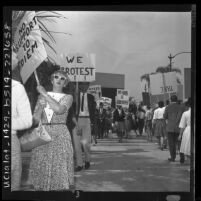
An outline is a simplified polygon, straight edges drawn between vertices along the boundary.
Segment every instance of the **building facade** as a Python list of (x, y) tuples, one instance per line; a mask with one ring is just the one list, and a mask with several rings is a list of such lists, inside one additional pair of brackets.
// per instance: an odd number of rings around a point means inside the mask
[(112, 107), (115, 107), (115, 97), (117, 93), (117, 89), (124, 89), (125, 85), (125, 76), (124, 74), (120, 74), (106, 73), (96, 72), (96, 79), (95, 81), (90, 83), (90, 85), (101, 85), (102, 92), (102, 96), (105, 97), (111, 98), (112, 100)]

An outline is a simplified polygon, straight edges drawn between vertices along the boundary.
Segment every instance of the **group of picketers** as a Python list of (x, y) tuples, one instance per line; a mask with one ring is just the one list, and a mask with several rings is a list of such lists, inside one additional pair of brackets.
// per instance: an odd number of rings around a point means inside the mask
[(108, 133), (116, 133), (118, 138), (119, 143), (122, 143), (123, 138), (129, 138), (130, 131), (133, 130), (136, 135), (136, 137), (144, 135), (148, 138), (146, 139), (151, 142), (156, 138), (159, 149), (162, 150), (169, 149), (170, 153), (170, 158), (167, 159), (171, 162), (174, 162), (176, 157), (176, 153), (179, 152), (180, 158), (180, 163), (184, 163), (185, 158), (189, 158), (191, 154), (190, 145), (190, 141), (191, 137), (190, 130), (191, 123), (190, 119), (191, 115), (191, 98), (190, 98), (184, 102), (179, 101), (176, 95), (172, 95), (169, 101), (167, 99), (164, 105), (164, 101), (160, 101), (152, 107), (146, 106), (141, 103), (137, 106), (137, 104), (133, 101), (130, 102), (128, 109), (125, 109), (120, 106), (117, 106), (116, 109), (112, 108), (103, 108), (102, 102), (97, 110), (96, 108), (96, 113), (95, 128), (92, 133), (93, 141), (94, 145), (98, 144), (97, 143), (97, 139), (102, 139), (108, 137)]
[[(184, 104), (178, 104), (176, 95), (171, 97), (170, 104), (165, 106), (163, 102), (159, 102), (157, 107), (153, 109), (150, 108), (146, 111), (141, 104), (137, 107), (135, 103), (130, 104), (128, 111), (125, 111), (120, 105), (115, 109), (111, 109), (105, 110), (102, 103), (97, 107), (94, 96), (88, 93), (89, 82), (79, 82), (77, 97), (72, 93), (66, 93), (64, 90), (70, 82), (68, 75), (63, 70), (56, 70), (50, 74), (51, 90), (47, 91), (43, 86), (37, 84), (36, 89), (38, 94), (37, 101), (32, 112), (30, 101), (23, 85), (12, 77), (12, 93), (11, 144), (11, 190), (14, 191), (20, 190), (22, 169), (22, 158), (20, 144), (18, 137), (19, 131), (21, 131), (42, 125), (50, 136), (52, 140), (46, 144), (36, 147), (32, 149), (29, 167), (28, 183), (32, 185), (35, 191), (66, 191), (75, 189), (74, 171), (80, 171), (83, 169), (87, 170), (90, 168), (91, 154), (91, 144), (92, 138), (97, 144), (97, 138), (101, 139), (107, 136), (110, 130), (117, 133), (120, 144), (125, 134), (128, 138), (128, 132), (132, 129), (142, 136), (144, 127), (146, 132), (151, 140), (153, 135), (158, 138), (161, 150), (165, 147), (165, 142), (168, 141), (168, 146), (170, 153), (169, 161), (174, 162), (176, 157), (176, 147), (180, 143), (180, 162), (184, 164), (185, 156), (190, 157), (190, 119), (191, 114), (190, 99)], [(12, 71), (18, 66), (18, 59), (16, 54), (13, 50), (12, 55)]]

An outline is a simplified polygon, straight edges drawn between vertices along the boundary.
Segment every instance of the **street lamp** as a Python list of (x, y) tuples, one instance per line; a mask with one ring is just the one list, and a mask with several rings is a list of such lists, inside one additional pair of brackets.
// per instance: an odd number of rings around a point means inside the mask
[(167, 57), (170, 59), (170, 72), (172, 69), (172, 59), (176, 57), (177, 55), (185, 53), (192, 53), (190, 52), (182, 52), (178, 53), (176, 55), (172, 56), (171, 57), (171, 53), (170, 56)]

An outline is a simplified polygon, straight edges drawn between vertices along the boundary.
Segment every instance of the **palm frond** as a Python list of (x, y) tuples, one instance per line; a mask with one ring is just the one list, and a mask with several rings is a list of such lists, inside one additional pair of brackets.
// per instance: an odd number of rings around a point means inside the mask
[(181, 84), (181, 82), (179, 78), (177, 77), (176, 76), (176, 80), (178, 84)]
[(19, 26), (19, 24), (22, 19), (26, 13), (26, 11), (12, 11), (12, 35), (14, 36), (18, 26)]
[[(54, 17), (58, 18), (69, 19), (67, 18), (61, 14), (57, 12), (53, 11), (36, 11), (36, 16), (39, 17)], [(48, 13), (45, 15), (43, 14)], [(54, 14), (56, 15), (51, 15)]]
[(44, 43), (45, 44), (52, 49), (55, 53), (56, 54), (57, 54), (56, 50), (50, 45), (49, 41), (44, 38), (42, 38), (42, 39)]
[(56, 64), (56, 62), (52, 57), (48, 55), (48, 57), (47, 57), (50, 62), (52, 61), (52, 62)]
[[(56, 43), (56, 42), (54, 38), (48, 30), (46, 26), (39, 20), (37, 21), (40, 23), (39, 28), (44, 31), (47, 36), (55, 43)], [(41, 27), (41, 25), (42, 25), (42, 26)]]
[[(52, 34), (52, 33), (61, 34), (72, 35), (69, 33), (53, 31), (49, 30), (50, 29), (46, 26), (46, 22), (51, 23), (57, 23), (57, 20), (55, 19), (69, 19), (67, 18), (61, 14), (54, 11), (35, 11), (35, 15), (37, 19), (40, 31), (41, 31), (45, 34), (42, 35), (42, 39), (45, 46), (48, 46), (56, 55), (57, 53), (52, 43), (53, 41), (54, 45), (56, 42)], [(12, 31), (13, 37), (21, 21), (25, 15), (27, 11), (13, 11), (12, 16)], [(50, 60), (56, 63), (56, 61), (48, 55), (48, 59), (50, 62)], [(14, 36), (13, 38), (13, 45), (14, 43)]]
[[(72, 34), (64, 32), (61, 32), (53, 31), (47, 30), (51, 33), (63, 34), (68, 35), (72, 35)], [(40, 30), (43, 31), (45, 30)]]
[(181, 73), (181, 70), (178, 68), (172, 68), (172, 71), (178, 73), (182, 74)]
[(171, 71), (170, 69), (170, 65), (166, 65), (168, 66), (161, 66), (157, 67), (156, 72), (158, 73), (162, 73), (173, 72), (180, 73), (181, 75), (181, 70), (178, 68), (171, 68)]
[(141, 81), (144, 80), (149, 81), (149, 74), (145, 74), (140, 77)]

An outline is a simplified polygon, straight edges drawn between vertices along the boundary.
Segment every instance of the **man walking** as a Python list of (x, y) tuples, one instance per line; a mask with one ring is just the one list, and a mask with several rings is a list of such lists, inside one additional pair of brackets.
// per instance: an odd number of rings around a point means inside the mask
[[(84, 153), (84, 163), (85, 169), (88, 169), (90, 166), (90, 153), (91, 133), (91, 126), (93, 126), (95, 121), (94, 122), (95, 118), (96, 103), (94, 99), (94, 96), (88, 93), (87, 92), (89, 86), (89, 82), (80, 82), (79, 85), (78, 103), (77, 108), (77, 115), (76, 113), (79, 128), (81, 133), (80, 142), (82, 146)], [(83, 166), (79, 165), (79, 167), (81, 167), (78, 171), (82, 169)], [(76, 104), (74, 104), (74, 108), (76, 112)]]
[(171, 97), (171, 103), (165, 108), (164, 117), (167, 121), (166, 131), (167, 131), (168, 136), (168, 140), (170, 155), (171, 157), (167, 159), (171, 162), (174, 162), (176, 157), (176, 148), (178, 144), (179, 128), (179, 124), (182, 112), (182, 108), (181, 107), (177, 102), (177, 97), (178, 96), (174, 95), (172, 96)]
[(119, 143), (122, 143), (122, 139), (125, 131), (125, 113), (123, 109), (119, 104), (114, 112), (113, 117), (113, 122), (115, 125), (117, 129), (117, 135), (119, 139)]
[(100, 101), (99, 108), (97, 111), (98, 117), (97, 121), (98, 119), (98, 137), (99, 139), (103, 139), (105, 127), (105, 125), (106, 111), (103, 107), (103, 103), (101, 102)]

